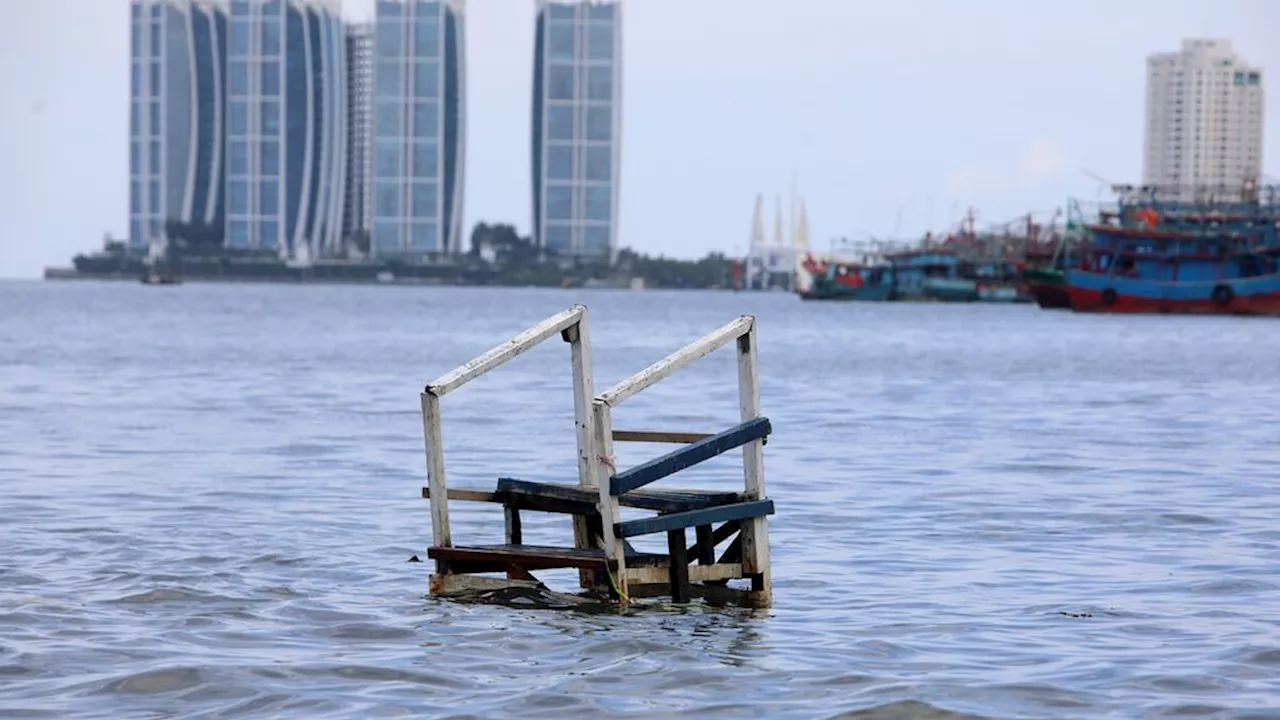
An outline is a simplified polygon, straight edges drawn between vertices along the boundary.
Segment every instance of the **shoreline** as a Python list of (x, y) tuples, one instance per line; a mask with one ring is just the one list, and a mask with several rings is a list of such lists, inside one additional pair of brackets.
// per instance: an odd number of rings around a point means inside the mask
[[(178, 284), (211, 284), (352, 285), (477, 288), (534, 288), (576, 290), (614, 290), (635, 292), (652, 291), (735, 291), (730, 287), (653, 287), (646, 283), (636, 287), (627, 282), (592, 282), (568, 285), (525, 283), (484, 283), (451, 281), (436, 277), (396, 276), (385, 280), (376, 277), (329, 275), (320, 276), (298, 274), (294, 276), (210, 275), (182, 276)], [(70, 282), (85, 281), (130, 282), (142, 284), (140, 276), (122, 272), (86, 273), (70, 268), (46, 267), (39, 281)]]

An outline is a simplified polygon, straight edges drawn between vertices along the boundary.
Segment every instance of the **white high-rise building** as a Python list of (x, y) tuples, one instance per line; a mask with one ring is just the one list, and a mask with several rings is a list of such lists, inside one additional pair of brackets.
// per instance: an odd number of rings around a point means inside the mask
[(224, 208), (224, 62), (227, 33), (227, 14), (224, 4), (210, 0), (132, 0), (131, 7), (130, 200), (130, 247), (140, 253), (165, 240), (175, 224), (191, 229), (220, 231)]
[(369, 233), (371, 222), (372, 186), (370, 182), (372, 171), (372, 108), (373, 86), (374, 28), (372, 23), (346, 25), (347, 90), (347, 173), (343, 228), (343, 236), (349, 240), (358, 233)]
[(617, 251), (622, 105), (622, 9), (619, 0), (538, 0), (534, 54), (532, 138), (533, 200), (533, 236), (536, 244), (561, 256), (612, 260)]
[(227, 39), (226, 246), (234, 250), (275, 252), (283, 259), (306, 262), (340, 248), (346, 180), (347, 98), (345, 35), (337, 1), (331, 0), (236, 0), (230, 3)]
[(465, 171), (465, 0), (377, 0), (374, 44), (372, 192), (372, 253), (379, 257), (438, 261), (465, 250), (462, 224)]
[(1221, 198), (1238, 195), (1257, 184), (1262, 164), (1263, 93), (1262, 70), (1245, 62), (1234, 53), (1230, 41), (1221, 39), (1185, 39), (1179, 52), (1149, 55), (1147, 62), (1146, 137), (1144, 157), (1144, 185), (1172, 188), (1167, 194), (1186, 200), (1209, 194)]

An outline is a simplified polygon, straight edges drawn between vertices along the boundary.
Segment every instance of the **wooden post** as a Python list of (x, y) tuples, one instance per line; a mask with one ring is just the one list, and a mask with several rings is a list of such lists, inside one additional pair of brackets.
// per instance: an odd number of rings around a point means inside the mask
[[(742, 545), (742, 562), (744, 574), (752, 577), (751, 603), (759, 607), (770, 607), (772, 601), (769, 541), (766, 516), (743, 520), (741, 533)], [(740, 407), (743, 422), (756, 418), (760, 411), (758, 380), (756, 327), (753, 320), (750, 329), (737, 339)], [(743, 445), (745, 493), (748, 500), (767, 498), (763, 459), (763, 439), (758, 439)]]
[(511, 505), (504, 505), (505, 530), (504, 534), (506, 544), (511, 545), (518, 545), (523, 544), (522, 523), (519, 508)]
[[(577, 323), (561, 332), (563, 339), (571, 345), (572, 378), (574, 399), (574, 417), (576, 436), (579, 483), (581, 487), (593, 486), (596, 459), (593, 450), (595, 446), (594, 418), (591, 404), (595, 394), (591, 361), (590, 340), (587, 318), (587, 309), (583, 307)], [(590, 549), (596, 547), (585, 517), (576, 516), (573, 520), (575, 549)], [(579, 570), (579, 586), (588, 589), (596, 587), (593, 571)]]
[(684, 529), (668, 530), (669, 582), (672, 602), (677, 604), (688, 603), (690, 599), (689, 576), (689, 569), (686, 545), (686, 534)]
[(614, 528), (620, 521), (619, 502), (611, 493), (610, 479), (615, 472), (614, 466), (611, 413), (609, 404), (597, 398), (592, 404), (594, 430), (596, 438), (594, 448), (597, 454), (593, 464), (593, 478), (598, 489), (598, 502), (604, 550), (608, 559), (616, 563), (616, 569), (612, 570), (614, 587), (624, 608), (629, 599), (624, 540), (616, 536)]
[(696, 544), (696, 556), (699, 565), (710, 565), (715, 563), (715, 545), (712, 527), (711, 525), (700, 525), (695, 528)]
[[(432, 528), (432, 542), (434, 547), (451, 547), (451, 536), (448, 511), (448, 497), (443, 454), (439, 397), (430, 392), (422, 392), (421, 397), (425, 448)], [(443, 561), (437, 561), (436, 573), (443, 575), (448, 571)]]

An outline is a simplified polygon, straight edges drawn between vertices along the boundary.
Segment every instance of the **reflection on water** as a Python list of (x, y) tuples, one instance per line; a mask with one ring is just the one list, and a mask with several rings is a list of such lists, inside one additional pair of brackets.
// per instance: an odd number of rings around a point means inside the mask
[[(1220, 318), (1107, 318), (1043, 312), (1029, 307), (822, 305), (771, 294), (251, 286), (1, 283), (0, 344), (0, 716), (370, 717), (388, 715), (475, 717), (651, 716), (844, 718), (1273, 717), (1280, 715), (1280, 544), (1274, 476), (1280, 334), (1273, 323)], [(404, 562), (424, 552), (429, 536), (417, 392), (426, 381), (575, 300), (591, 306), (597, 385), (602, 388), (743, 312), (760, 318), (763, 407), (776, 429), (765, 454), (769, 487), (779, 511), (771, 520), (776, 606), (769, 611), (652, 605), (623, 616), (540, 592), (447, 603), (425, 596), (429, 564)], [(445, 400), (445, 437), (453, 486), (489, 488), (499, 475), (572, 483), (575, 473), (567, 350), (553, 342)], [(737, 414), (732, 354), (715, 355), (621, 407), (618, 427), (705, 431), (731, 426)], [(453, 503), (454, 536), (461, 542), (498, 542), (503, 522), (490, 505)], [(734, 457), (687, 471), (687, 484), (719, 489), (741, 484)], [(566, 519), (529, 516), (527, 542), (566, 543)], [(620, 465), (646, 460), (653, 447), (623, 447)]]

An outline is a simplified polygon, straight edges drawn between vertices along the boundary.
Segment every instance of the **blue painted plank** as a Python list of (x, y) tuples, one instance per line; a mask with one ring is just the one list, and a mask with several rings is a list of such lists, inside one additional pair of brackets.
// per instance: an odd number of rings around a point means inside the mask
[(753, 419), (735, 427), (674, 451), (663, 456), (616, 474), (610, 479), (610, 493), (617, 496), (639, 488), (752, 441), (766, 437), (772, 432), (768, 418), (761, 417)]
[(639, 519), (615, 524), (615, 535), (624, 538), (663, 532), (701, 525), (766, 516), (774, 513), (774, 505), (772, 500), (764, 499), (735, 504)]

